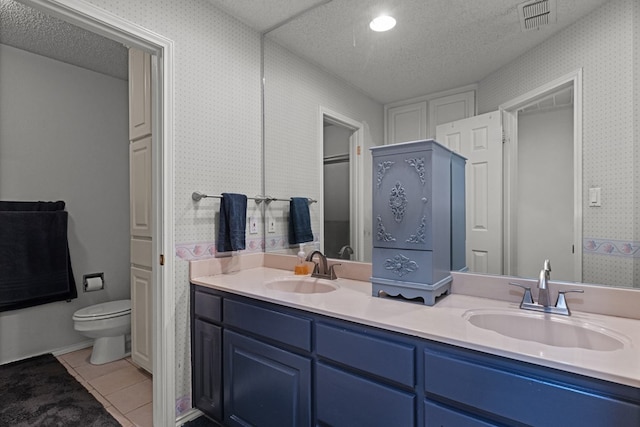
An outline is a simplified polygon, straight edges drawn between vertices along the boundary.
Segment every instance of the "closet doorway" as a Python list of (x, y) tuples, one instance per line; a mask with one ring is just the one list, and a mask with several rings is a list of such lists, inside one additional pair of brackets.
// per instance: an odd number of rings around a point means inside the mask
[(324, 124), (323, 141), (324, 211), (324, 252), (327, 257), (333, 258), (350, 259), (353, 253), (350, 236), (350, 199), (351, 189), (349, 171), (350, 173), (350, 140), (354, 130), (325, 120)]
[(362, 169), (361, 152), (363, 136), (363, 124), (341, 114), (321, 108), (320, 124), (321, 146), (323, 160), (321, 170), (322, 196), (320, 226), (321, 249), (327, 257), (361, 261), (363, 244)]

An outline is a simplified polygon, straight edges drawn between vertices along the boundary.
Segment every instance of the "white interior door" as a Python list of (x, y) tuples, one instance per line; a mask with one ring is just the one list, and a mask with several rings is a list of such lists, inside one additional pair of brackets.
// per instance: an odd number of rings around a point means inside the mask
[(153, 371), (152, 343), (153, 329), (152, 321), (153, 283), (152, 279), (153, 269), (153, 231), (152, 168), (153, 160), (152, 153), (151, 100), (151, 55), (135, 48), (129, 48), (129, 125), (130, 141), (129, 150), (130, 172), (130, 224), (131, 246), (131, 305), (132, 309), (131, 352), (132, 361), (149, 372)]
[(502, 248), (503, 244), (502, 219), (503, 212), (502, 203), (502, 128), (500, 112), (496, 111), (436, 126), (436, 140), (456, 152), (467, 158), (465, 184), (466, 212), (466, 262), (470, 271), (482, 273), (502, 274)]
[(427, 101), (422, 101), (414, 103), (389, 108), (386, 112), (386, 131), (387, 131), (385, 144), (391, 144), (426, 139), (428, 130), (427, 127)]

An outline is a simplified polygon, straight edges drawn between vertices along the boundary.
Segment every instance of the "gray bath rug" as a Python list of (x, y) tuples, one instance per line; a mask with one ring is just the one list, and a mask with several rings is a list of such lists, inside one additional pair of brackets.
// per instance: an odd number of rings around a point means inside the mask
[(46, 427), (72, 427), (76, 426), (99, 427), (120, 427), (120, 425), (104, 408), (65, 368), (53, 355), (47, 354), (0, 366), (0, 426), (25, 427), (39, 426)]

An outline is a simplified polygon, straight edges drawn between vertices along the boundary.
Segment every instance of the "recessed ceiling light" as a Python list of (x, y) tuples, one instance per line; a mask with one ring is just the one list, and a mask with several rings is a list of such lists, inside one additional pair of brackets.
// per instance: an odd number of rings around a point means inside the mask
[(396, 21), (393, 17), (386, 15), (381, 15), (371, 21), (369, 25), (372, 30), (378, 32), (382, 32), (387, 31), (391, 29), (396, 25)]

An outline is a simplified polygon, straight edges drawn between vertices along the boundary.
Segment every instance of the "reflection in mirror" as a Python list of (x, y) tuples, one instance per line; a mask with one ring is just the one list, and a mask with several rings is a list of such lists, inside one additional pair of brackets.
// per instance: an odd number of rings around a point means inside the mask
[[(371, 220), (370, 216), (371, 184), (371, 160), (368, 147), (382, 144), (383, 116), (383, 106), (360, 91), (320, 69), (315, 65), (293, 54), (268, 38), (264, 41), (265, 105), (264, 115), (265, 139), (265, 193), (278, 192), (291, 196), (310, 197), (320, 202), (310, 206), (312, 226), (317, 243), (304, 249), (308, 252), (314, 247), (318, 247), (324, 252), (329, 248), (321, 237), (325, 231), (325, 209), (334, 209), (325, 201), (324, 176), (324, 126), (325, 120), (351, 130), (349, 154), (349, 179), (334, 183), (335, 188), (327, 188), (328, 192), (349, 191), (349, 218), (350, 228), (348, 244), (355, 252), (349, 256), (352, 260), (371, 261)], [(265, 217), (268, 222), (274, 222), (274, 227), (267, 227), (265, 250), (292, 253), (298, 250), (287, 243), (288, 206), (272, 203), (266, 208)], [(336, 177), (329, 175), (328, 180)]]
[[(321, 202), (311, 208), (313, 230), (320, 245), (325, 251), (331, 246), (323, 234), (327, 205), (324, 186), (323, 109), (339, 113), (362, 125), (363, 133), (356, 175), (361, 192), (351, 204), (360, 207), (362, 249), (352, 259), (370, 261), (371, 233), (370, 202), (371, 171), (370, 146), (436, 136), (436, 128), (459, 118), (501, 111), (501, 125), (506, 136), (499, 156), (500, 185), (484, 189), (498, 200), (491, 208), (497, 212), (499, 249), (480, 263), (481, 253), (467, 255), (467, 265), (473, 271), (536, 277), (543, 260), (550, 257), (553, 266), (552, 279), (622, 286), (640, 286), (640, 205), (638, 200), (640, 152), (636, 141), (640, 140), (640, 116), (639, 27), (640, 6), (633, 0), (593, 0), (582, 2), (558, 2), (557, 22), (535, 31), (522, 32), (518, 20), (518, 1), (482, 2), (486, 10), (469, 11), (468, 2), (447, 2), (447, 8), (421, 2), (392, 2), (398, 25), (388, 33), (367, 34), (365, 27), (378, 2), (334, 0), (299, 16), (264, 36), (264, 95), (265, 193), (312, 197)], [(275, 231), (266, 233), (265, 250), (294, 252), (286, 242), (287, 207), (270, 205), (265, 216), (275, 218)], [(467, 163), (467, 192), (475, 196), (482, 176)], [(582, 90), (572, 93), (573, 83), (548, 89), (549, 84), (576, 73)], [(471, 93), (471, 115), (455, 107)], [(467, 199), (467, 218), (477, 218), (476, 206)], [(484, 212), (486, 225), (497, 216)], [(540, 96), (526, 100), (522, 96), (534, 93)], [(330, 186), (349, 187), (346, 182)], [(416, 43), (415, 32), (423, 39)]]
[[(580, 241), (574, 239), (574, 200), (580, 198), (581, 194), (574, 194), (574, 189), (579, 187), (574, 183), (574, 168), (573, 119), (574, 107), (571, 87), (560, 90), (556, 93), (528, 105), (518, 110), (517, 196), (513, 204), (516, 214), (517, 222), (513, 246), (516, 254), (512, 274), (525, 277), (537, 277), (542, 264), (529, 261), (534, 260), (553, 259), (553, 276), (555, 280), (581, 281), (582, 269), (575, 266), (579, 261), (576, 256), (581, 250)], [(527, 244), (536, 241), (544, 242), (544, 244)]]
[(325, 119), (323, 123), (323, 168), (324, 208), (324, 232), (322, 238), (324, 245), (324, 254), (328, 257), (335, 258), (350, 259), (353, 252), (350, 239), (350, 176), (349, 172), (350, 160), (350, 152), (349, 147), (352, 130), (346, 127), (337, 124), (335, 125)]

